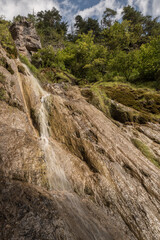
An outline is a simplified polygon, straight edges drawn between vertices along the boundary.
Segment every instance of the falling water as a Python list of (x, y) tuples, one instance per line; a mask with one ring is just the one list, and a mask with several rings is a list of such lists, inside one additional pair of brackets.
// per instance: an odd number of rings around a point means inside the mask
[[(58, 209), (61, 215), (69, 225), (68, 219), (73, 219), (73, 223), (71, 220), (71, 224), (74, 223), (79, 234), (83, 239), (98, 240), (112, 239), (109, 233), (99, 225), (92, 215), (88, 208), (80, 201), (79, 197), (74, 194), (66, 177), (64, 170), (60, 166), (60, 162), (59, 158), (55, 155), (54, 148), (50, 134), (51, 130), (49, 126), (48, 119), (48, 114), (47, 107), (49, 104), (51, 98), (50, 94), (43, 90), (38, 81), (29, 71), (27, 67), (23, 65), (26, 70), (27, 75), (25, 77), (25, 86), (29, 91), (29, 95), (31, 104), (34, 109), (37, 121), (39, 128), (40, 142), (41, 148), (44, 153), (47, 169), (47, 175), (50, 189), (61, 191), (57, 194), (53, 195), (55, 200), (57, 203)], [(71, 229), (74, 225), (70, 225)], [(22, 92), (23, 96), (24, 94), (23, 90)], [(26, 107), (27, 107), (26, 101), (25, 103)]]
[(56, 157), (54, 152), (54, 148), (50, 137), (50, 128), (48, 122), (48, 113), (46, 107), (48, 103), (50, 98), (50, 94), (43, 90), (38, 81), (29, 71), (27, 67), (23, 65), (26, 69), (27, 75), (25, 78), (29, 85), (31, 90), (33, 93), (39, 105), (38, 108), (34, 109), (36, 113), (37, 118), (40, 131), (39, 130), (40, 137), (40, 141), (41, 149), (43, 150), (45, 158), (47, 169), (47, 175), (49, 183), (50, 189), (59, 190), (68, 190), (69, 188), (69, 184), (66, 178), (64, 170), (60, 167), (60, 165), (59, 161)]
[(40, 107), (38, 116), (39, 116), (40, 133), (41, 145), (44, 152), (47, 165), (48, 178), (49, 182), (51, 188), (53, 188), (57, 190), (67, 190), (68, 188), (68, 182), (66, 178), (65, 174), (62, 168), (60, 168), (59, 163), (55, 155), (53, 147), (50, 141), (49, 130), (48, 119), (48, 115), (45, 105), (47, 102), (50, 96), (49, 94), (45, 92), (45, 95), (42, 96), (41, 101), (41, 107)]

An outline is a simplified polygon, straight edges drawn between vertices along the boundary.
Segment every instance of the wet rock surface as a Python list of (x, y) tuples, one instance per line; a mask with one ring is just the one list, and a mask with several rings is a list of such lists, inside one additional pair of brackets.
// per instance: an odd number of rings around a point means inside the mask
[(82, 96), (78, 87), (65, 84), (46, 84), (44, 88), (49, 94), (44, 103), (47, 114), (47, 127), (49, 127), (49, 140), (59, 166), (64, 172), (70, 187), (65, 191), (56, 191), (49, 186), (45, 156), (41, 146), (39, 118), (38, 114), (41, 104), (44, 100), (37, 90), (37, 85), (30, 85), (35, 79), (27, 70), (19, 72), (17, 67), (21, 64), (18, 60), (8, 59), (4, 52), (1, 48), (1, 53), (14, 71), (13, 75), (1, 65), (0, 70), (6, 77), (4, 87), (6, 94), (6, 98), (0, 101), (0, 224), (0, 239), (51, 239), (90, 240), (94, 239), (101, 240), (158, 240), (160, 235), (160, 204), (160, 173), (159, 168), (135, 147), (132, 141), (133, 137), (140, 140), (150, 149), (158, 161), (160, 157), (159, 146), (159, 139), (160, 129), (159, 124), (131, 125), (124, 125), (113, 121), (92, 105)]
[(9, 181), (1, 176), (0, 187), (0, 222), (1, 226), (0, 237), (2, 240), (11, 239), (64, 239), (68, 240), (75, 239), (79, 240), (88, 239), (110, 240), (117, 239), (121, 236), (120, 230), (117, 230), (111, 219), (107, 218), (105, 214), (97, 209), (98, 208), (91, 203), (82, 203), (78, 198), (73, 195), (69, 195), (66, 193), (48, 192), (41, 189), (41, 190), (31, 185), (16, 181)]

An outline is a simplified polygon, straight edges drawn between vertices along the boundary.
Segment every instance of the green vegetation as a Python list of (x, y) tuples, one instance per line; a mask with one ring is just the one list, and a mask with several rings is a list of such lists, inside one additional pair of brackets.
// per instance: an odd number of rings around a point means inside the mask
[(132, 143), (140, 150), (145, 157), (146, 157), (153, 163), (158, 167), (160, 168), (160, 164), (149, 148), (148, 146), (147, 146), (142, 142), (138, 139), (132, 139)]
[[(48, 36), (42, 30), (55, 26), (56, 35), (63, 32), (63, 41), (64, 47), (55, 51), (53, 47), (55, 39), (59, 45), (59, 39), (51, 36), (51, 39), (45, 41), (45, 47), (33, 56), (32, 62), (37, 68), (52, 67), (57, 67), (70, 73), (79, 79), (83, 79), (84, 82), (113, 81), (115, 77), (131, 83), (154, 81), (156, 89), (158, 90), (160, 85), (159, 69), (160, 63), (160, 38), (158, 33), (160, 33), (160, 24), (157, 19), (153, 19), (149, 16), (143, 16), (140, 12), (129, 6), (124, 8), (123, 13), (123, 21), (119, 22), (115, 21), (116, 13), (114, 10), (107, 8), (104, 12), (100, 26), (97, 20), (89, 18), (84, 20), (81, 16), (76, 16), (75, 21), (75, 31), (71, 34), (69, 34), (67, 39), (66, 31), (60, 31), (58, 27), (62, 28), (61, 17), (54, 8), (51, 12), (47, 11), (38, 13), (35, 19), (35, 23), (39, 33), (42, 38)], [(51, 19), (55, 15), (55, 20)]]
[(122, 83), (110, 83), (105, 84), (100, 84), (99, 86), (100, 90), (105, 92), (108, 97), (124, 105), (132, 108), (143, 113), (159, 114), (160, 110), (160, 94), (159, 94), (155, 91), (153, 91), (149, 90), (151, 89), (135, 88), (131, 85)]
[(27, 57), (20, 54), (19, 56), (22, 63), (24, 63), (30, 70), (34, 75), (36, 77), (38, 77), (38, 73), (39, 73), (38, 69), (33, 65), (32, 65)]
[[(36, 14), (28, 14), (27, 20), (33, 23), (40, 37), (41, 41), (43, 47), (46, 47), (50, 45), (55, 46), (63, 46), (65, 37), (67, 32), (67, 23), (63, 21), (62, 22), (62, 17), (57, 9), (53, 7), (51, 10), (46, 11), (41, 11)], [(14, 17), (13, 21), (16, 22), (21, 20), (22, 18), (23, 20), (23, 16), (17, 15), (19, 16)]]
[[(84, 95), (88, 101), (94, 105), (102, 111), (108, 116), (110, 116), (114, 119), (123, 123), (132, 122), (143, 124), (150, 122), (154, 122), (159, 121), (160, 115), (159, 116), (160, 108), (160, 96), (157, 91), (145, 88), (137, 88), (132, 84), (117, 82), (96, 82), (98, 83), (88, 84), (87, 89), (83, 88), (82, 91), (82, 95)], [(120, 103), (123, 105), (118, 104), (117, 106), (116, 102)]]
[(17, 52), (14, 41), (13, 40), (9, 31), (10, 24), (7, 20), (6, 22), (3, 18), (0, 18), (0, 43), (2, 46), (7, 52), (9, 56), (9, 57), (16, 58), (17, 56)]
[[(160, 23), (157, 18), (153, 18), (150, 16), (145, 16), (139, 11), (130, 6), (123, 7), (122, 21), (116, 21), (117, 12), (106, 7), (100, 23), (95, 19), (90, 18), (84, 19), (79, 15), (75, 17), (75, 23), (71, 33), (67, 34), (67, 23), (62, 21), (62, 17), (55, 8), (48, 11), (42, 11), (35, 14), (29, 14), (27, 19), (35, 25), (42, 42), (43, 48), (33, 55), (30, 63), (26, 58), (21, 56), (21, 60), (28, 66), (35, 76), (39, 78), (43, 81), (56, 82), (66, 81), (71, 83), (73, 82), (83, 87), (89, 87), (94, 96), (94, 104), (104, 112), (108, 114), (122, 122), (131, 121), (141, 123), (145, 123), (148, 121), (159, 121), (160, 114), (160, 96), (159, 92), (160, 88)], [(111, 99), (129, 108), (121, 108), (121, 105), (117, 106), (111, 101)], [(19, 21), (22, 16), (17, 16), (13, 21)]]
[(62, 44), (63, 44), (63, 38), (67, 31), (67, 23), (66, 23), (60, 20), (62, 20), (61, 14), (60, 16), (59, 11), (54, 8), (52, 8), (52, 10), (38, 12), (35, 18), (35, 25), (38, 32), (41, 38), (42, 45), (44, 46), (53, 45), (57, 43), (57, 41)]
[[(86, 82), (90, 83), (100, 81), (114, 81), (115, 78), (136, 84), (141, 82), (154, 81), (156, 90), (159, 90), (160, 86), (159, 65), (160, 67), (160, 36), (160, 23), (157, 18), (153, 18), (150, 16), (143, 16), (141, 12), (136, 10), (132, 7), (126, 6), (123, 10), (121, 22), (116, 21), (117, 12), (107, 7), (102, 17), (101, 24), (99, 24), (98, 20), (90, 18), (84, 19), (79, 15), (75, 17), (74, 31), (67, 35), (67, 23), (62, 21), (62, 17), (56, 9), (52, 8), (51, 10), (38, 12), (36, 15), (28, 14), (28, 20), (34, 23), (38, 33), (41, 38), (42, 44), (44, 48), (40, 50), (33, 56), (32, 63), (37, 68), (51, 68), (55, 67), (70, 73), (80, 80), (79, 82)], [(22, 16), (16, 16), (13, 21), (19, 21)]]
[(17, 67), (19, 72), (23, 74), (25, 74), (25, 69), (22, 65), (18, 65)]

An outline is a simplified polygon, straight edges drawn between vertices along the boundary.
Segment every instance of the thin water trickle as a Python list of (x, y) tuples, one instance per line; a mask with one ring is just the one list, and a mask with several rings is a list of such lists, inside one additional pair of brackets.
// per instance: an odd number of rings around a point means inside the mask
[(38, 102), (39, 107), (34, 109), (36, 113), (37, 118), (40, 131), (39, 130), (40, 137), (40, 141), (41, 149), (43, 150), (45, 158), (47, 169), (47, 175), (49, 183), (50, 189), (58, 190), (60, 191), (69, 190), (69, 184), (64, 171), (60, 166), (59, 160), (56, 158), (53, 145), (50, 139), (50, 128), (48, 122), (48, 113), (46, 107), (48, 103), (49, 105), (50, 94), (43, 90), (38, 81), (31, 73), (30, 75), (29, 69), (24, 65), (23, 65), (26, 70), (27, 74), (26, 79), (31, 90), (33, 92), (36, 99), (36, 102)]

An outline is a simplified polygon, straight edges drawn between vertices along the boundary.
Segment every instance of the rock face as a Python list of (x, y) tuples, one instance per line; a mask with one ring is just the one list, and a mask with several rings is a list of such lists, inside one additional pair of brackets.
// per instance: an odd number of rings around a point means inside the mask
[(16, 44), (18, 50), (21, 54), (25, 55), (30, 58), (30, 57), (34, 51), (35, 52), (39, 49), (41, 48), (41, 44), (40, 40), (32, 23), (30, 22), (28, 22), (25, 18), (20, 21), (21, 22), (16, 22), (10, 27), (10, 31), (13, 38)]
[[(18, 66), (22, 64), (17, 60), (9, 59), (2, 48), (0, 48), (1, 53), (13, 70), (12, 75), (5, 67), (0, 67), (5, 79), (2, 87), (5, 92), (5, 97), (0, 100), (0, 223), (0, 239), (31, 239), (96, 240), (158, 240), (160, 235), (160, 173), (158, 165), (160, 157), (159, 147), (160, 141), (160, 124), (136, 125), (125, 125), (111, 120), (95, 107), (86, 101), (78, 87), (65, 84), (46, 84), (43, 88), (24, 65), (24, 71), (18, 72)], [(144, 155), (133, 143), (133, 139), (137, 139), (147, 146), (154, 157), (154, 161)], [(50, 181), (57, 173), (63, 175), (63, 179), (67, 182), (67, 186), (62, 190), (57, 190), (55, 182)], [(45, 149), (49, 145), (49, 152)], [(46, 135), (41, 134), (46, 130)]]

